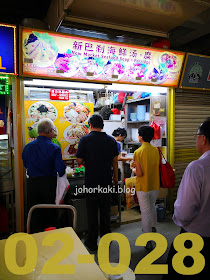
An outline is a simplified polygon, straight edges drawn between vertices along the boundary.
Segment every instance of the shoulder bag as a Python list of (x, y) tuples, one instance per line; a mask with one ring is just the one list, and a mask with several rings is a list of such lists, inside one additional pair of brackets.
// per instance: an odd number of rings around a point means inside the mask
[[(172, 167), (169, 162), (168, 163), (161, 151), (160, 148), (158, 148), (160, 157), (160, 186), (163, 188), (173, 188), (175, 184), (175, 175)], [(162, 160), (163, 159), (165, 163), (163, 165)]]

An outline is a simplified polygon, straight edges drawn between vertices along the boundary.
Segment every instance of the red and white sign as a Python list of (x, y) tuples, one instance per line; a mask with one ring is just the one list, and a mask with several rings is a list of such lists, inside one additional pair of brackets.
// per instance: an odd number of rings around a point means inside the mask
[(53, 100), (69, 100), (69, 90), (57, 89), (50, 89), (50, 99)]

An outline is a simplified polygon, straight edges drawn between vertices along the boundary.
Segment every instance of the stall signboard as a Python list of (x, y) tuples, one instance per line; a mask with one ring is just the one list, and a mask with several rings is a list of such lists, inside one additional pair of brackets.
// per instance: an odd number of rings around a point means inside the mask
[(0, 73), (3, 74), (17, 74), (16, 65), (16, 27), (12, 25), (10, 25), (0, 24)]
[(50, 89), (50, 99), (53, 100), (62, 100), (66, 101), (69, 100), (69, 90), (57, 89)]
[(179, 87), (185, 89), (191, 89), (206, 90), (210, 90), (210, 57), (205, 56), (196, 54), (192, 54), (188, 53), (186, 58), (184, 67)]
[(114, 82), (150, 85), (157, 85), (171, 87), (177, 87), (184, 57), (184, 53), (180, 52), (130, 45), (126, 45), (114, 42), (98, 40), (90, 38), (66, 35), (68, 34), (46, 32), (38, 30), (36, 30), (22, 28), (22, 47), (21, 56), (22, 63), (20, 73), (23, 76), (51, 77), (75, 80), (85, 80), (110, 83)]
[(54, 123), (56, 130), (56, 138), (52, 140), (56, 144), (61, 147), (63, 159), (67, 160), (68, 159), (75, 158), (75, 156), (80, 138), (85, 135), (89, 133), (88, 120), (93, 113), (93, 103), (84, 103), (72, 100), (68, 101), (38, 101), (24, 100), (25, 122), (25, 145), (32, 141), (36, 139), (38, 135), (37, 129), (39, 120), (43, 118), (50, 118)]

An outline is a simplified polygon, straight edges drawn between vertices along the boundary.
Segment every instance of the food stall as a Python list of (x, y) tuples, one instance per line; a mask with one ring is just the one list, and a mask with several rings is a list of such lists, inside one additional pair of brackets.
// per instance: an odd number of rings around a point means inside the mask
[(0, 97), (0, 218), (0, 233), (3, 234), (15, 230), (14, 202), (15, 181), (14, 154), (16, 147), (14, 144), (13, 115), (13, 110), (15, 102), (15, 76), (17, 75), (16, 58), (16, 27), (13, 25), (0, 24)]
[[(124, 147), (128, 150), (130, 143), (135, 145), (132, 133), (145, 119), (130, 119), (131, 113), (137, 114), (138, 106), (149, 100), (146, 120), (148, 124), (153, 120), (159, 121), (163, 128), (162, 138), (167, 138), (170, 134), (173, 136), (173, 115), (174, 89), (178, 83), (184, 57), (184, 53), (180, 52), (131, 45), (64, 34), (26, 28), (20, 28), (20, 71), (21, 87), (20, 91), (22, 120), (22, 128), (23, 146), (37, 137), (36, 127), (39, 119), (45, 117), (51, 117), (57, 129), (57, 140), (61, 147), (64, 161), (65, 159), (72, 168), (79, 139), (88, 132), (88, 119), (94, 111), (101, 109), (98, 102), (100, 98), (105, 98), (102, 109), (107, 106), (109, 110), (118, 108), (120, 113), (118, 117), (111, 113), (111, 117), (105, 121), (105, 130), (110, 127), (125, 126), (129, 132), (128, 141)], [(164, 151), (168, 153), (168, 159), (172, 160), (173, 146), (173, 137), (169, 137), (167, 141), (163, 139), (153, 144), (164, 147)], [(123, 100), (119, 100), (122, 91), (124, 95)], [(149, 98), (144, 96), (145, 92), (149, 94)]]

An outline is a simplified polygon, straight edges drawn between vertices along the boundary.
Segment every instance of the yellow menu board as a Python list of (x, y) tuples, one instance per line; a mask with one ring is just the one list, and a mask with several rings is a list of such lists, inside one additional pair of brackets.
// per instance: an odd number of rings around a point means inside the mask
[(93, 113), (93, 103), (80, 102), (72, 100), (68, 101), (32, 101), (24, 100), (25, 118), (25, 145), (32, 141), (36, 139), (38, 136), (37, 128), (39, 120), (43, 118), (49, 118), (53, 121), (57, 131), (57, 137), (54, 139), (52, 141), (60, 146), (62, 151), (63, 159), (67, 159), (74, 158), (77, 150), (79, 141), (81, 137), (89, 133), (88, 124), (88, 120)]

